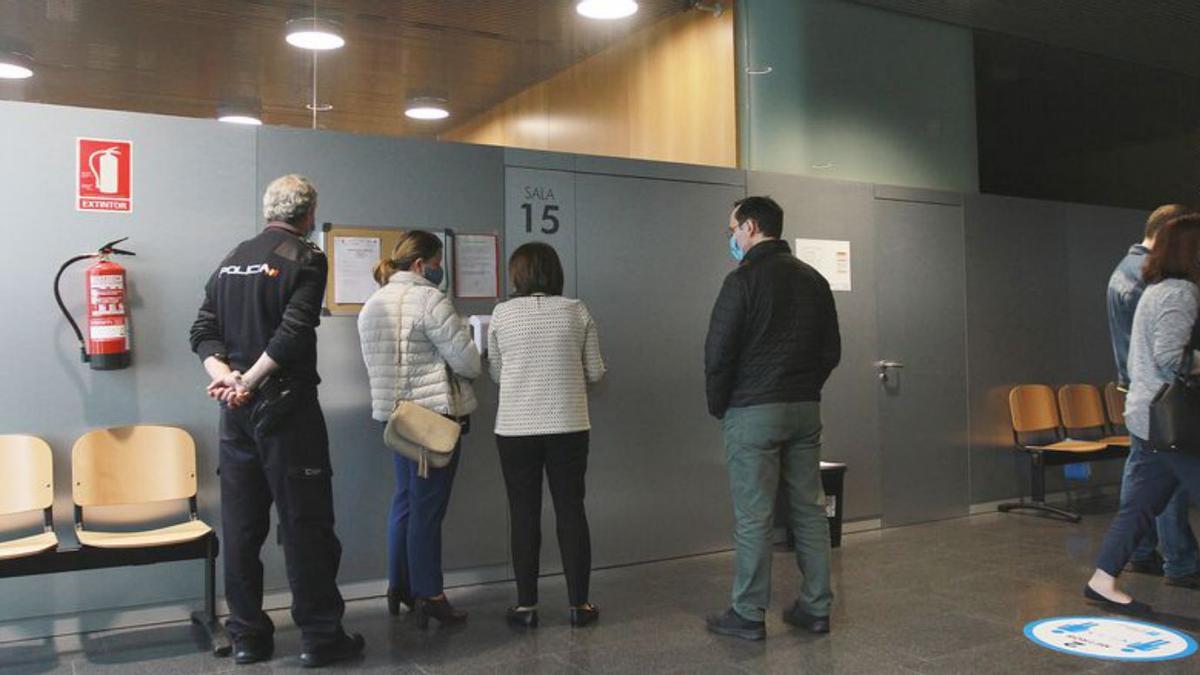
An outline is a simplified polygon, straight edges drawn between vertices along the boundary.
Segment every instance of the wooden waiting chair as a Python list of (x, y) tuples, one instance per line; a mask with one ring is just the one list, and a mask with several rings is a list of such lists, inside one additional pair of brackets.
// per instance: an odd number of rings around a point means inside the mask
[(1020, 385), (1010, 390), (1009, 403), (1012, 427), (1016, 448), (1030, 457), (1032, 467), (1031, 476), (1031, 501), (1007, 502), (998, 506), (998, 511), (1005, 512), (1021, 509), (1028, 509), (1060, 516), (1071, 522), (1079, 522), (1081, 518), (1078, 514), (1045, 503), (1045, 467), (1092, 460), (1109, 448), (1101, 442), (1064, 439), (1054, 393), (1049, 386), (1041, 385)]
[(54, 499), (53, 480), (53, 462), (51, 449), (45, 441), (37, 437), (22, 435), (0, 435), (0, 517), (39, 510), (43, 512), (43, 531), (39, 534), (0, 541), (0, 560), (7, 560), (37, 555), (54, 550), (59, 543), (53, 528), (52, 504)]
[[(219, 547), (216, 533), (198, 517), (196, 453), (194, 439), (185, 431), (176, 427), (140, 425), (92, 430), (76, 440), (72, 454), (72, 468), (75, 532), (80, 545), (80, 559), (73, 564), (90, 568), (146, 564), (195, 559), (205, 559), (204, 596), (206, 609), (192, 614), (192, 620), (206, 630), (212, 639), (214, 654), (229, 654), (230, 642), (216, 618), (215, 589), (215, 565)], [(88, 528), (84, 516), (85, 509), (93, 507), (148, 504), (187, 499), (188, 507), (187, 521), (171, 526), (127, 532), (102, 531)]]
[(1125, 407), (1125, 393), (1115, 382), (1110, 382), (1105, 385), (1103, 392), (1106, 414), (1110, 426), (1110, 430), (1114, 433), (1126, 433), (1124, 413)]
[(1099, 389), (1091, 384), (1071, 384), (1062, 386), (1058, 391), (1058, 401), (1063, 425), (1071, 437), (1083, 440), (1093, 440), (1109, 447), (1128, 450), (1130, 446), (1130, 437), (1126, 435), (1111, 435), (1104, 406)]
[[(194, 541), (211, 535), (214, 530), (198, 518), (196, 500), (197, 488), (195, 446), (192, 437), (184, 430), (165, 426), (131, 426), (90, 431), (75, 442), (72, 455), (76, 537), (82, 545), (100, 548), (130, 548), (164, 546)], [(83, 508), (143, 504), (186, 499), (189, 505), (188, 521), (167, 527), (129, 532), (108, 532), (87, 529), (83, 517)]]

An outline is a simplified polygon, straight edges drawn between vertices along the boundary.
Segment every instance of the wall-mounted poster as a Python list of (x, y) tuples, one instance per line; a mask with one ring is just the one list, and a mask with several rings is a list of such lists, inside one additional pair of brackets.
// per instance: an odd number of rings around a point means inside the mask
[(484, 234), (457, 234), (453, 237), (454, 249), (455, 297), (462, 299), (495, 299), (499, 297), (499, 236)]
[(381, 258), (381, 237), (335, 236), (334, 241), (335, 269), (334, 302), (338, 304), (363, 304), (379, 288), (372, 274)]
[(795, 255), (800, 259), (814, 268), (828, 281), (832, 291), (848, 292), (852, 290), (851, 273), (851, 250), (849, 241), (813, 239), (795, 239)]

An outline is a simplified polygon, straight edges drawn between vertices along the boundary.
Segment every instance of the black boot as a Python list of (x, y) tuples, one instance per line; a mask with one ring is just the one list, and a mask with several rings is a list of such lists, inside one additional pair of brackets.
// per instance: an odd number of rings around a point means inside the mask
[(724, 613), (711, 615), (706, 618), (707, 629), (711, 632), (722, 635), (726, 635), (754, 641), (765, 639), (765, 622), (748, 620), (742, 617), (731, 608)]
[(539, 624), (539, 619), (537, 609), (522, 609), (515, 606), (507, 609), (506, 614), (506, 618), (509, 625), (525, 628), (536, 628)]
[(234, 662), (240, 665), (247, 665), (260, 662), (269, 661), (273, 655), (274, 644), (272, 638), (253, 638), (248, 637), (234, 640), (233, 649), (233, 656)]
[(782, 617), (785, 622), (803, 629), (815, 634), (825, 634), (830, 632), (830, 618), (827, 616), (817, 616), (809, 614), (803, 610), (799, 601), (796, 601), (790, 609), (783, 611)]
[(568, 612), (570, 624), (575, 627), (582, 627), (594, 622), (599, 619), (599, 609), (590, 603), (586, 603), (583, 605), (575, 607), (570, 607)]
[(401, 605), (411, 611), (414, 606), (414, 600), (406, 589), (400, 588), (389, 588), (387, 592), (387, 606), (389, 614), (393, 616), (399, 616)]
[(443, 595), (438, 598), (418, 598), (413, 612), (416, 623), (422, 629), (427, 628), (430, 618), (436, 619), (441, 625), (450, 625), (465, 622), (468, 616), (466, 612), (454, 609), (450, 604), (447, 598)]
[(330, 644), (304, 650), (300, 656), (301, 665), (305, 668), (313, 668), (320, 667), (341, 661), (352, 659), (361, 655), (365, 647), (365, 639), (359, 634), (343, 634), (339, 638)]

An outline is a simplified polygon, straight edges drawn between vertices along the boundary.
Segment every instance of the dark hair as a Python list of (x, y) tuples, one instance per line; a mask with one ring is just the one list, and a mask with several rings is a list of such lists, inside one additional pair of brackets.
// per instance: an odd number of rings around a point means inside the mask
[(509, 275), (514, 288), (514, 296), (527, 296), (539, 293), (550, 295), (562, 295), (564, 283), (564, 272), (559, 258), (554, 248), (547, 244), (539, 242), (530, 242), (522, 245), (515, 250), (509, 260)]
[(1200, 215), (1190, 214), (1173, 219), (1166, 223), (1158, 233), (1155, 244), (1147, 258), (1143, 271), (1143, 278), (1147, 284), (1153, 284), (1168, 278), (1183, 278), (1200, 284)]
[(782, 235), (783, 221), (783, 211), (779, 204), (768, 196), (751, 196), (734, 202), (735, 210), (734, 217), (739, 226), (748, 220), (754, 220), (764, 235), (771, 238), (778, 238)]
[(1168, 222), (1174, 219), (1195, 212), (1191, 208), (1181, 204), (1168, 204), (1159, 207), (1153, 211), (1146, 221), (1144, 238), (1151, 239), (1155, 238), (1160, 229)]
[(393, 250), (390, 258), (382, 260), (376, 264), (373, 273), (374, 278), (380, 286), (387, 284), (390, 277), (397, 271), (407, 271), (419, 260), (430, 260), (436, 257), (442, 250), (443, 246), (441, 240), (435, 235), (429, 232), (421, 230), (409, 230), (401, 233), (400, 238)]

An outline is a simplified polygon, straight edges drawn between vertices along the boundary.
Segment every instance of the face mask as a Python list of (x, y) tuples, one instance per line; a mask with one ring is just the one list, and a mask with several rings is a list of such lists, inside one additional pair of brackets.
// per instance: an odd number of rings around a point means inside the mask
[(739, 263), (744, 259), (745, 253), (740, 246), (737, 241), (735, 233), (731, 233), (729, 237), (729, 250), (731, 258)]
[(425, 267), (423, 273), (424, 278), (435, 286), (440, 286), (444, 278), (444, 270), (440, 268)]

